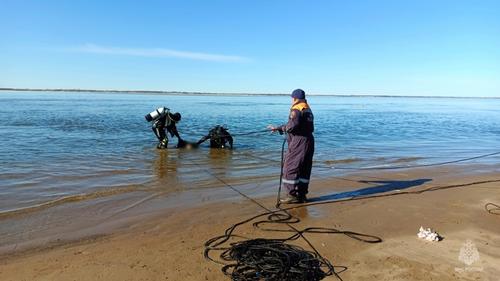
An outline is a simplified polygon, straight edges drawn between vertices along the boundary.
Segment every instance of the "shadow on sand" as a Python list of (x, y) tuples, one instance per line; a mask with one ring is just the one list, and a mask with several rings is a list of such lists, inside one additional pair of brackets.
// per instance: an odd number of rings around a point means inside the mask
[(309, 202), (316, 202), (325, 201), (363, 196), (376, 194), (383, 193), (391, 191), (401, 190), (425, 184), (433, 179), (415, 179), (417, 180), (401, 181), (357, 181), (361, 183), (375, 184), (376, 185), (356, 190), (337, 193), (324, 195), (307, 199)]

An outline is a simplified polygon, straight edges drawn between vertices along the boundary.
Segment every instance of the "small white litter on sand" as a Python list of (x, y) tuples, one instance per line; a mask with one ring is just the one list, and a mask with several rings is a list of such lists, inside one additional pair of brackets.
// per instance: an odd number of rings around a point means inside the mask
[(442, 238), (438, 233), (434, 231), (430, 228), (425, 229), (421, 226), (418, 233), (417, 234), (418, 238), (420, 238), (429, 241), (437, 242), (442, 240)]

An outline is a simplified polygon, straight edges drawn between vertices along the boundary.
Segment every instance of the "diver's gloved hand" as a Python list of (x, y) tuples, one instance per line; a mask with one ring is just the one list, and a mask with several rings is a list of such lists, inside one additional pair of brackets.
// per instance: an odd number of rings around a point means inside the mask
[(210, 139), (210, 134), (208, 135), (203, 137), (195, 144), (198, 146), (202, 143), (209, 139)]

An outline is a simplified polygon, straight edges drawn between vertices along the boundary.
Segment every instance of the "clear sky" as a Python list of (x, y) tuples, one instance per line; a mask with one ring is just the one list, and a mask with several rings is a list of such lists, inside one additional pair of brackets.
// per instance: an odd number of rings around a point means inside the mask
[(500, 96), (500, 1), (381, 1), (218, 1), (92, 1), (60, 0), (30, 1), (2, 0), (0, 14), (0, 87), (126, 89), (220, 92), (287, 93), (299, 86), (309, 93), (340, 94), (438, 95), (465, 96)]

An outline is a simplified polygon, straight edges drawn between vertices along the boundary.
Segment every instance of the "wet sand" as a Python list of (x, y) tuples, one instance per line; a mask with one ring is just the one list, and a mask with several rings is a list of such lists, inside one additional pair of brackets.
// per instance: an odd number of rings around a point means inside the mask
[[(345, 280), (496, 280), (500, 274), (500, 215), (490, 214), (483, 208), (487, 202), (500, 203), (500, 167), (490, 166), (454, 166), (446, 167), (353, 174), (334, 178), (313, 181), (309, 196), (313, 202), (289, 212), (301, 219), (296, 228), (315, 226), (332, 227), (381, 237), (384, 242), (376, 244), (363, 243), (341, 235), (305, 234), (322, 255), (335, 265), (348, 267), (340, 276)], [(195, 207), (184, 208), (180, 207), (166, 208), (144, 216), (114, 234), (55, 244), (53, 246), (22, 251), (2, 257), (0, 261), (0, 280), (230, 280), (220, 272), (221, 266), (204, 259), (203, 253), (205, 241), (224, 232), (230, 225), (262, 212), (261, 208), (246, 199), (234, 198), (230, 200), (217, 200)], [(467, 240), (471, 240), (481, 257), (468, 265), (459, 259), (459, 252)], [(427, 242), (416, 238), (420, 225), (436, 229), (445, 239), (440, 242)], [(276, 237), (276, 235), (253, 228), (250, 223), (238, 229), (236, 233), (249, 237)], [(269, 208), (273, 208), (275, 197), (265, 197), (256, 199)], [(302, 240), (293, 242), (307, 248)], [(323, 280), (337, 280), (333, 275)]]

